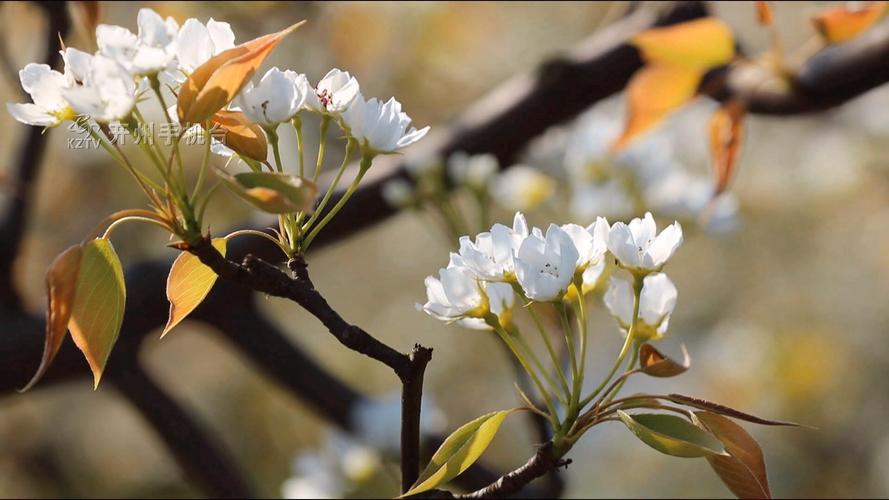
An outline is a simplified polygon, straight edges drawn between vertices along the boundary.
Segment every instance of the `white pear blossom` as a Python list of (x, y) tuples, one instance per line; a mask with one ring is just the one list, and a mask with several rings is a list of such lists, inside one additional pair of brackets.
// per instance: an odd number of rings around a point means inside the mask
[(396, 208), (404, 208), (413, 205), (416, 201), (416, 197), (414, 187), (410, 182), (402, 178), (396, 178), (386, 182), (382, 187), (381, 193), (383, 198), (389, 206)]
[(342, 498), (352, 492), (364, 482), (369, 480), (381, 471), (383, 463), (379, 453), (372, 448), (361, 443), (342, 432), (332, 431), (328, 433), (321, 449), (302, 453), (295, 458), (292, 465), (293, 475), (282, 484), (282, 496), (287, 499), (312, 498)]
[(29, 63), (19, 73), (22, 88), (31, 96), (33, 103), (7, 103), (7, 110), (16, 120), (22, 123), (35, 126), (52, 127), (57, 125), (63, 121), (73, 118), (73, 113), (69, 104), (63, 95), (63, 91), (68, 85), (66, 77), (44, 64)]
[(477, 235), (474, 241), (467, 236), (462, 236), (459, 240), (459, 254), (465, 266), (479, 278), (488, 281), (513, 281), (515, 277), (515, 270), (514, 257), (525, 239), (530, 234), (524, 214), (517, 212), (514, 217), (513, 225), (511, 228), (501, 224), (495, 224), (489, 232), (484, 232)]
[(466, 268), (461, 266), (462, 260), (459, 256), (452, 255), (451, 262), (448, 267), (439, 270), (439, 279), (429, 275), (425, 280), (427, 296), (427, 302), (423, 305), (417, 304), (417, 308), (438, 319), (445, 321), (452, 321), (464, 318), (484, 318), (489, 311), (488, 299), (475, 275)]
[(214, 56), (235, 46), (235, 37), (229, 23), (216, 21), (212, 17), (205, 25), (196, 19), (190, 17), (182, 26), (177, 33), (175, 46), (177, 67), (179, 75), (175, 75), (177, 80), (188, 76), (197, 68)]
[(547, 230), (545, 237), (541, 237), (539, 231), (532, 231), (531, 235), (524, 240), (515, 258), (515, 269), (518, 282), (529, 299), (540, 301), (554, 301), (562, 298), (572, 283), (576, 270), (579, 254), (570, 236), (558, 226), (551, 224)]
[(345, 125), (349, 130), (353, 138), (357, 140), (366, 153), (376, 154), (381, 153), (392, 153), (418, 141), (425, 136), (429, 130), (428, 126), (418, 130), (414, 127), (410, 127), (411, 121), (410, 117), (402, 111), (401, 104), (393, 97), (384, 103), (376, 98), (365, 100), (360, 95), (352, 101), (342, 116)]
[(607, 245), (608, 235), (610, 228), (608, 221), (602, 217), (598, 217), (596, 221), (588, 226), (584, 227), (577, 224), (566, 224), (561, 226), (561, 229), (570, 237), (576, 248), (578, 253), (578, 259), (576, 264), (577, 272), (582, 272), (592, 265), (596, 265), (603, 261), (603, 257), (607, 249)]
[(493, 198), (499, 205), (511, 210), (520, 210), (527, 211), (535, 209), (545, 202), (555, 193), (556, 185), (554, 180), (533, 167), (525, 165), (515, 165), (491, 179), (490, 186), (490, 191)]
[[(501, 326), (505, 327), (511, 323), (512, 319), (512, 313), (515, 302), (515, 293), (511, 285), (504, 283), (486, 282), (481, 285), (488, 301), (490, 313), (497, 317)], [(464, 318), (457, 321), (458, 324), (466, 328), (476, 330), (493, 330), (482, 318)]]
[(641, 273), (657, 271), (666, 263), (683, 241), (682, 229), (678, 222), (673, 223), (658, 234), (656, 224), (650, 212), (648, 211), (642, 219), (634, 218), (629, 225), (617, 221), (610, 229), (608, 239), (608, 248), (624, 268)]
[(88, 116), (100, 123), (107, 123), (119, 120), (123, 120), (130, 116), (135, 105), (136, 99), (136, 87), (131, 75), (120, 65), (112, 59), (102, 55), (97, 55), (90, 58), (86, 68), (77, 68), (78, 72), (83, 71), (81, 85), (75, 85), (63, 90), (62, 94), (77, 114)]
[(68, 47), (60, 51), (62, 57), (65, 65), (64, 74), (66, 81), (68, 87), (82, 85), (87, 79), (90, 71), (90, 67), (93, 57), (93, 55), (71, 47)]
[(496, 156), (489, 154), (483, 154), (469, 155), (464, 152), (458, 152), (451, 155), (448, 161), (448, 172), (453, 182), (458, 185), (465, 185), (473, 189), (480, 190), (486, 189), (490, 180), (499, 170), (500, 166)]
[[(646, 276), (643, 281), (643, 286), (640, 296), (639, 313), (634, 334), (635, 338), (643, 340), (659, 339), (663, 336), (667, 329), (670, 317), (675, 307), (678, 294), (676, 287), (665, 273), (654, 273)], [(604, 297), (604, 301), (610, 312), (617, 320), (621, 328), (626, 333), (629, 329), (633, 319), (634, 297), (633, 286), (627, 279), (612, 277), (610, 281), (608, 290)]]
[(359, 82), (347, 72), (334, 68), (329, 71), (320, 81), (313, 92), (309, 93), (304, 106), (309, 110), (332, 115), (338, 115), (342, 113), (357, 99), (361, 98)]
[(306, 77), (291, 70), (280, 71), (276, 66), (267, 71), (258, 84), (248, 83), (235, 99), (235, 103), (247, 116), (252, 121), (264, 127), (272, 127), (278, 124), (289, 121), (303, 106), (306, 100), (306, 85), (298, 82), (306, 82)]
[(153, 76), (168, 68), (176, 56), (176, 41), (179, 28), (175, 20), (169, 17), (165, 20), (152, 9), (142, 8), (137, 14), (138, 34), (134, 34), (124, 27), (101, 24), (96, 29), (97, 44), (101, 53), (111, 58), (133, 75), (142, 76)]

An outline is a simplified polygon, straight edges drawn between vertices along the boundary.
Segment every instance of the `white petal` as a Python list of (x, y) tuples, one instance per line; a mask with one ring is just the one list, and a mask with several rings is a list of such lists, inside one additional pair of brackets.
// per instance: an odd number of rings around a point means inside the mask
[(603, 298), (606, 305), (612, 315), (619, 320), (622, 326), (628, 327), (632, 321), (634, 301), (634, 294), (632, 290), (632, 286), (627, 280), (619, 278), (613, 277), (609, 281), (609, 287)]
[(608, 250), (625, 266), (632, 268), (638, 267), (640, 263), (639, 249), (636, 245), (633, 235), (629, 227), (622, 222), (617, 222), (611, 227), (608, 237)]
[(675, 286), (666, 274), (662, 273), (654, 273), (645, 277), (642, 291), (640, 297), (640, 317), (645, 323), (653, 326), (658, 324), (661, 320), (673, 312), (677, 300), (678, 292)]
[(20, 122), (28, 125), (49, 127), (59, 123), (55, 117), (47, 113), (43, 107), (30, 103), (7, 103), (7, 110), (13, 118)]
[(678, 222), (674, 222), (660, 233), (648, 249), (646, 253), (650, 260), (650, 265), (655, 268), (662, 266), (675, 252), (683, 240), (682, 229)]

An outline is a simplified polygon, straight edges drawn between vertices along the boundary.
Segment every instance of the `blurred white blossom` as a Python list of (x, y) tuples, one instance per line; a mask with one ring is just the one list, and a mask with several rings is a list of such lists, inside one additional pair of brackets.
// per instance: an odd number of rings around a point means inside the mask
[(492, 178), (490, 182), (490, 192), (495, 202), (507, 209), (512, 210), (530, 211), (537, 208), (553, 196), (556, 189), (556, 181), (530, 165), (515, 165)]

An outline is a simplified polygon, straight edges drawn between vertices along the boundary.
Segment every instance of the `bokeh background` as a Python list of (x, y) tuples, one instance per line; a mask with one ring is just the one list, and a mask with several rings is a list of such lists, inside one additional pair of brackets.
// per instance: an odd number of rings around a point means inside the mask
[[(731, 231), (707, 232), (688, 226), (686, 241), (669, 268), (680, 297), (663, 350), (677, 354), (683, 342), (692, 354), (693, 369), (682, 377), (660, 382), (634, 381), (627, 388), (694, 394), (764, 416), (806, 422), (818, 430), (748, 427), (765, 451), (774, 495), (784, 497), (889, 497), (889, 395), (885, 382), (889, 373), (889, 168), (889, 88), (879, 88), (838, 109), (812, 116), (780, 118), (750, 117), (743, 154), (732, 190), (740, 205)], [(349, 70), (358, 78), (366, 95), (397, 96), (417, 123), (441, 127), (498, 84), (575, 45), (615, 19), (626, 3), (450, 3), (106, 2), (103, 21), (135, 29), (136, 10), (146, 5), (182, 21), (188, 18), (228, 20), (240, 42), (303, 18), (310, 22), (281, 46), (268, 63), (295, 69), (317, 81), (331, 66)], [(427, 390), (450, 430), (482, 413), (516, 404), (510, 367), (493, 336), (446, 326), (416, 311), (413, 304), (424, 299), (423, 278), (446, 263), (449, 245), (426, 219), (408, 211), (310, 257), (315, 283), (346, 318), (404, 350), (417, 341), (436, 349), (426, 379)], [(263, 496), (279, 496), (287, 479), (311, 477), (342, 482), (342, 495), (395, 495), (398, 475), (391, 464), (369, 473), (351, 463), (344, 478), (325, 470), (345, 446), (311, 410), (263, 376), (200, 325), (185, 325), (163, 340), (150, 340), (143, 359), (152, 375), (224, 442)], [(87, 379), (0, 398), (0, 497), (131, 497), (198, 496), (141, 417), (108, 387), (95, 391)], [(44, 308), (43, 272), (55, 255), (85, 234), (104, 214), (133, 205), (140, 193), (100, 152), (68, 152), (65, 130), (53, 131), (24, 252), (16, 265), (17, 279), (33, 311)], [(607, 424), (590, 433), (572, 453), (566, 496), (708, 497), (729, 495), (703, 460), (673, 459), (650, 450), (619, 425)], [(323, 365), (367, 394), (387, 399), (399, 387), (389, 371), (342, 348), (319, 324), (289, 303), (269, 298), (262, 305), (293, 341), (315, 355)], [(706, 121), (713, 105), (702, 101), (677, 114), (658, 132), (688, 169), (707, 176)], [(29, 3), (7, 3), (1, 8), (4, 46), (18, 67), (39, 58), (43, 49), (41, 12)], [(531, 455), (533, 439), (517, 418), (486, 453), (485, 462), (506, 471)], [(756, 23), (752, 3), (715, 3), (714, 12), (730, 24), (749, 53), (766, 48), (769, 37)], [(777, 4), (777, 24), (787, 47), (804, 47), (815, 33), (807, 19), (827, 3)], [(140, 227), (119, 231), (116, 244), (124, 263), (172, 255), (162, 234)], [(589, 366), (603, 373), (620, 344), (620, 336), (601, 304), (593, 312), (594, 342)], [(551, 172), (558, 171), (560, 140), (572, 129), (554, 130), (526, 153), (527, 161)], [(222, 228), (256, 218), (244, 205), (225, 193), (217, 200), (211, 225)], [(26, 128), (0, 112), (0, 172), (4, 173)], [(538, 225), (571, 219), (557, 198), (546, 210), (529, 215)], [(621, 95), (592, 111), (616, 124), (623, 120)], [(1, 79), (2, 101), (19, 101), (18, 82)], [(66, 43), (88, 49), (91, 41), (75, 34)], [(512, 216), (502, 209), (494, 217), (505, 222)]]

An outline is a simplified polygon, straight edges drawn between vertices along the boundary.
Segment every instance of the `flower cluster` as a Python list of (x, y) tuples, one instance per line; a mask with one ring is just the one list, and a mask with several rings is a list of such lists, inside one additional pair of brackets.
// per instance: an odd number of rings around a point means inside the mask
[[(42, 64), (28, 64), (20, 73), (22, 87), (32, 98), (32, 103), (8, 104), (9, 111), (18, 121), (31, 125), (51, 127), (81, 115), (103, 123), (127, 120), (132, 114), (139, 95), (146, 90), (144, 82), (166, 82), (174, 92), (195, 70), (214, 56), (234, 47), (235, 37), (229, 24), (211, 19), (205, 24), (190, 18), (180, 27), (174, 19), (162, 17), (151, 9), (143, 8), (138, 13), (138, 34), (124, 27), (101, 24), (96, 29), (98, 51), (93, 55), (71, 48), (61, 51), (65, 62), (64, 73), (59, 73)], [(394, 97), (385, 102), (375, 98), (365, 99), (360, 91), (358, 81), (347, 72), (333, 68), (313, 89), (305, 75), (275, 67), (267, 71), (257, 84), (247, 83), (234, 100), (231, 109), (243, 112), (251, 121), (267, 129), (291, 121), (302, 109), (332, 116), (368, 151), (376, 154), (393, 152), (419, 140), (428, 132), (428, 127), (418, 130), (410, 126), (411, 120)]]
[[(109, 241), (114, 229), (127, 222), (141, 222), (161, 227), (179, 240), (172, 246), (198, 254), (199, 247), (211, 245), (223, 254), (229, 238), (248, 235), (272, 240), (288, 259), (303, 255), (312, 242), (348, 201), (378, 155), (395, 153), (425, 137), (430, 127), (417, 129), (396, 99), (365, 98), (355, 77), (339, 69), (332, 69), (313, 87), (305, 73), (274, 67), (253, 79), (272, 51), (303, 23), (238, 44), (230, 24), (210, 19), (206, 24), (191, 18), (181, 25), (145, 7), (138, 12), (136, 33), (122, 26), (102, 24), (96, 27), (97, 52), (91, 54), (71, 47), (63, 48), (64, 71), (58, 72), (45, 65), (29, 63), (20, 73), (21, 84), (33, 102), (6, 105), (13, 118), (31, 126), (54, 127), (71, 120), (70, 129), (82, 131), (88, 146), (102, 147), (114, 162), (129, 174), (145, 196), (147, 209), (120, 210), (101, 223), (95, 232), (53, 264), (77, 269), (94, 252), (105, 252), (110, 267), (121, 265)], [(242, 229), (212, 240), (203, 222), (206, 209), (220, 184), (259, 210), (278, 216), (278, 227), (265, 231)], [(75, 330), (98, 383), (117, 334)], [(331, 124), (344, 132), (337, 135), (344, 147), (343, 161), (322, 196), (318, 188)], [(74, 294), (65, 297), (66, 303), (51, 300), (48, 317), (95, 309), (100, 294)], [(119, 331), (125, 298), (125, 283), (108, 281), (103, 292), (118, 294), (117, 310), (101, 309), (106, 321), (89, 320), (93, 331), (107, 323)], [(320, 126), (313, 173), (306, 170), (303, 118), (313, 113)], [(167, 290), (172, 304), (168, 329), (183, 319), (207, 293), (175, 298)], [(277, 129), (285, 124), (294, 128), (298, 158), (285, 165)], [(212, 152), (240, 160), (251, 171), (235, 172), (211, 162)], [(358, 160), (360, 169), (341, 197), (332, 198), (352, 160)], [(62, 272), (49, 272), (66, 283), (50, 283), (48, 288), (77, 288), (78, 272)], [(203, 157), (192, 172), (182, 150), (197, 143), (203, 146)], [(174, 267), (167, 286), (174, 289), (191, 275)], [(67, 323), (79, 324), (78, 312), (54, 325), (56, 335), (65, 336)], [(49, 345), (35, 380), (39, 378), (53, 358), (59, 344)], [(163, 115), (162, 124), (146, 119), (148, 106), (155, 106)], [(124, 133), (138, 149), (122, 148)], [(218, 181), (210, 187), (206, 181), (209, 173), (215, 173)], [(187, 259), (178, 263), (186, 269), (191, 265)], [(91, 357), (95, 352), (105, 353), (98, 360)], [(134, 150), (144, 161), (133, 160)], [(201, 285), (212, 287), (213, 279)], [(168, 141), (155, 140), (162, 134)]]
[[(554, 303), (571, 300), (579, 293), (588, 293), (599, 285), (607, 263), (606, 254), (610, 252), (619, 267), (627, 271), (642, 288), (636, 293), (631, 282), (621, 277), (612, 277), (606, 286), (605, 303), (626, 332), (635, 322), (641, 338), (656, 338), (664, 333), (676, 302), (677, 290), (668, 277), (660, 271), (682, 242), (682, 227), (675, 222), (658, 234), (656, 224), (650, 213), (627, 224), (620, 222), (610, 225), (602, 216), (586, 227), (575, 224), (551, 225), (544, 232), (536, 227), (530, 229), (523, 214), (516, 213), (512, 227), (497, 224), (472, 238), (464, 236), (459, 239), (459, 250), (451, 254), (448, 266), (440, 270), (438, 277), (426, 277), (427, 302), (418, 308), (443, 321), (457, 321), (466, 326), (485, 329), (495, 327), (492, 317), (504, 328), (510, 323), (516, 292), (526, 301)], [(634, 301), (638, 301), (638, 310), (634, 312)]]

